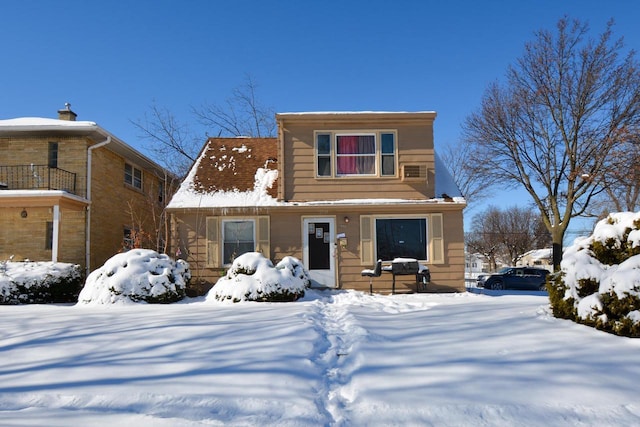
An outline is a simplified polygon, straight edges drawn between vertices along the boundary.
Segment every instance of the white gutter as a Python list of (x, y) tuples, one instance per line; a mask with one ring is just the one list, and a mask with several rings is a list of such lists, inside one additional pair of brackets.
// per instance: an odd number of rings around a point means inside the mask
[(87, 157), (86, 199), (89, 201), (87, 208), (85, 231), (86, 236), (85, 245), (85, 277), (88, 276), (90, 268), (90, 245), (91, 241), (90, 237), (91, 227), (91, 193), (92, 151), (108, 144), (111, 142), (111, 137), (109, 134), (105, 140), (88, 148)]

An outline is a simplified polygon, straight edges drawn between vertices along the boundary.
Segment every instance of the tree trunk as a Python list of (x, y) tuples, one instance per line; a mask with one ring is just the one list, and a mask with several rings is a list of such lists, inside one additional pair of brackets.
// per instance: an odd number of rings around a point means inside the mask
[(563, 253), (563, 247), (564, 229), (561, 227), (554, 227), (552, 230), (552, 257), (554, 272), (560, 271), (560, 264), (562, 259)]

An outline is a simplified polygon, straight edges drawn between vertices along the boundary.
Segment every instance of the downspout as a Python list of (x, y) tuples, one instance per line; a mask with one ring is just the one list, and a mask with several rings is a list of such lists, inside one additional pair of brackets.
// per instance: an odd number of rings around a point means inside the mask
[(111, 136), (109, 135), (106, 140), (89, 147), (87, 153), (87, 166), (86, 189), (86, 198), (89, 202), (87, 209), (85, 231), (85, 277), (89, 276), (90, 268), (90, 248), (91, 240), (90, 236), (91, 228), (91, 203), (92, 159), (92, 150), (105, 146), (111, 142)]

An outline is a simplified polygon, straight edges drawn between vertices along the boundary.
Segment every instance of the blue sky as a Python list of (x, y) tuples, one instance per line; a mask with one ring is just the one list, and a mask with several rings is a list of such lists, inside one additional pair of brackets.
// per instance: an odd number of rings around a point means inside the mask
[[(608, 19), (615, 19), (615, 35), (624, 36), (627, 47), (640, 50), (640, 2), (633, 0), (426, 1), (337, 0), (310, 1), (210, 0), (172, 1), (165, 0), (99, 1), (24, 1), (3, 3), (0, 13), (0, 35), (3, 43), (0, 73), (0, 119), (28, 116), (51, 117), (69, 101), (79, 120), (91, 120), (144, 152), (137, 129), (130, 122), (142, 118), (153, 102), (172, 111), (183, 122), (193, 121), (189, 108), (206, 103), (222, 103), (249, 73), (257, 84), (260, 101), (279, 112), (343, 110), (438, 111), (435, 127), (436, 148), (457, 141), (464, 118), (477, 108), (487, 84), (503, 77), (507, 66), (517, 60), (536, 29), (552, 29), (563, 14), (589, 22), (594, 36), (603, 30)], [(502, 204), (498, 198), (488, 203)]]

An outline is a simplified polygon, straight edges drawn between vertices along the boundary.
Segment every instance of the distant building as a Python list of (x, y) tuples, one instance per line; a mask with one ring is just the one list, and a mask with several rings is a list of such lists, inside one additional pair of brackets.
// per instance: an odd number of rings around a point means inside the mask
[(544, 249), (540, 249), (532, 250), (524, 254), (516, 264), (516, 266), (533, 266), (548, 269), (551, 273), (553, 271), (552, 248), (546, 248)]
[(79, 264), (90, 271), (102, 265), (104, 261), (116, 253), (140, 244), (142, 239), (162, 240), (164, 227), (160, 223), (161, 214), (170, 195), (172, 174), (93, 122), (76, 120), (76, 115), (68, 106), (58, 112), (58, 119), (25, 117), (0, 121), (0, 261), (14, 255), (14, 260), (55, 261)]

